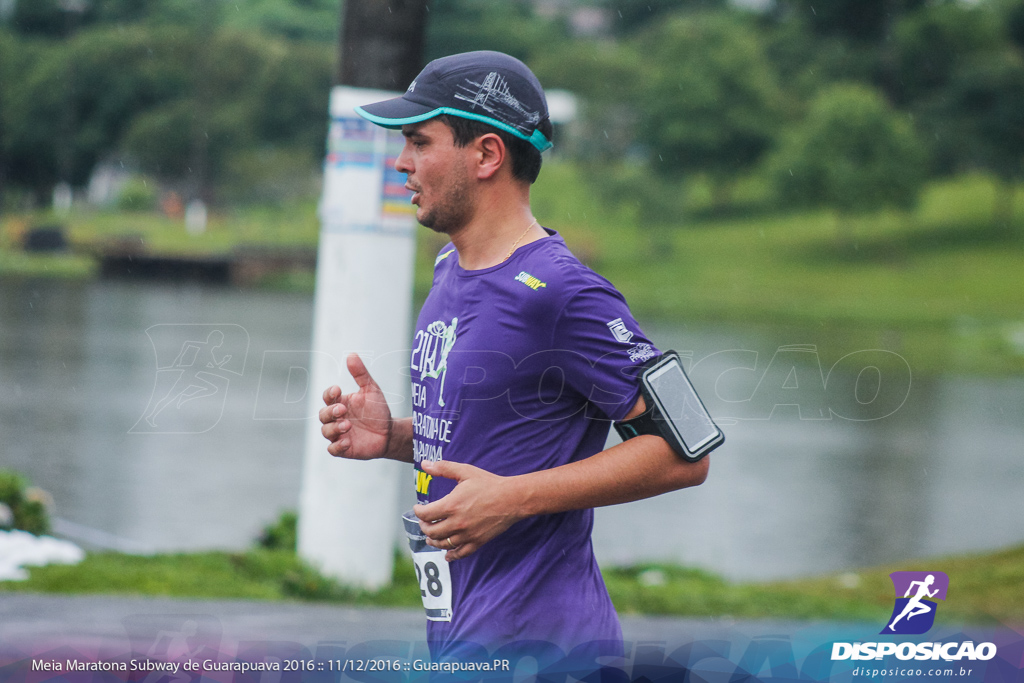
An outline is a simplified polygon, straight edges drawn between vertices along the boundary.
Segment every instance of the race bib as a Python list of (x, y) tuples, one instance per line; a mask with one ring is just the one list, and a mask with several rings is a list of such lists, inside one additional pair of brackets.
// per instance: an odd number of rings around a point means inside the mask
[(431, 621), (452, 621), (452, 584), (449, 563), (444, 559), (446, 551), (426, 545), (426, 538), (419, 526), (419, 520), (411, 510), (403, 514), (403, 523), (408, 537), (419, 588), (427, 619)]
[(444, 551), (427, 546), (428, 550), (413, 553), (413, 559), (423, 603), (427, 619), (433, 621), (451, 621), (452, 615), (452, 588), (449, 564), (444, 559)]

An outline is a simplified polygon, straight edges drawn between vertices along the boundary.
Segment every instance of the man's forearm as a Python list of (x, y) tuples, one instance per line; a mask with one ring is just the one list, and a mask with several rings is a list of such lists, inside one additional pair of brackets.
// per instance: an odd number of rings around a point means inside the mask
[(513, 477), (508, 483), (514, 488), (519, 507), (516, 517), (523, 517), (617, 504), (644, 499), (682, 488), (698, 485), (706, 479), (709, 464), (707, 457), (695, 463), (682, 460), (662, 438), (643, 434), (585, 459), (551, 469)]
[(514, 476), (499, 476), (465, 463), (423, 460), (420, 465), (428, 474), (458, 481), (455, 489), (438, 501), (413, 507), (431, 546), (446, 550), (446, 559), (450, 561), (467, 556), (518, 521), (528, 517), (634, 501), (702, 483), (707, 476), (708, 457), (694, 463), (680, 459), (662, 438), (644, 434), (580, 461), (545, 470)]
[(390, 459), (409, 463), (413, 463), (413, 437), (412, 418), (401, 418), (392, 420), (391, 430), (388, 441), (388, 448), (383, 457)]

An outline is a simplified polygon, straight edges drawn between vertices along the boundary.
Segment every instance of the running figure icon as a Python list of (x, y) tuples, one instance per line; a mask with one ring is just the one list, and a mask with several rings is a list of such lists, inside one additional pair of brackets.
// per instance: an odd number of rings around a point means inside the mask
[(233, 323), (200, 324), (190, 323), (161, 323), (149, 326), (145, 331), (154, 355), (153, 388), (136, 422), (127, 432), (133, 434), (199, 434), (214, 428), (223, 417), (230, 387), (233, 381), (243, 376), (250, 343), (249, 335), (245, 328)]
[[(905, 598), (910, 597), (903, 610), (900, 613), (888, 626), (888, 630), (895, 632), (895, 626), (898, 621), (905, 617), (908, 621), (913, 617), (933, 611), (933, 606), (922, 601), (924, 597), (933, 598), (939, 591), (938, 587), (934, 591), (929, 591), (929, 587), (935, 582), (935, 578), (933, 574), (929, 574), (923, 581), (912, 581), (903, 597)], [(912, 598), (910, 596), (911, 592), (915, 590), (916, 586), (916, 592)]]
[(169, 368), (181, 371), (180, 376), (168, 392), (152, 409), (145, 417), (145, 421), (152, 427), (156, 427), (156, 416), (176, 401), (179, 409), (185, 403), (191, 400), (217, 394), (219, 387), (202, 376), (211, 374), (210, 370), (221, 370), (232, 358), (231, 354), (226, 354), (218, 361), (215, 351), (224, 344), (224, 334), (219, 330), (214, 330), (209, 333), (205, 342), (188, 341), (184, 343), (178, 356)]

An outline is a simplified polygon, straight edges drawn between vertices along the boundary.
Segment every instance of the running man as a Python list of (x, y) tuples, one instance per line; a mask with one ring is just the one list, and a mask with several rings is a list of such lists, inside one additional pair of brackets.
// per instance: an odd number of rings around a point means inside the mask
[(345, 395), (337, 385), (327, 389), (319, 416), (330, 455), (353, 459), (389, 458), (414, 464), (419, 502), (413, 509), (426, 544), (440, 550), (427, 590), (442, 604), (427, 605), (428, 639), (434, 659), (477, 657), (511, 642), (532, 642), (595, 662), (599, 655), (622, 655), (621, 629), (590, 545), (594, 507), (628, 502), (703, 483), (708, 471), (708, 457), (694, 463), (681, 459), (661, 436), (646, 433), (605, 450), (610, 424), (646, 413), (637, 372), (645, 361), (660, 354), (641, 331), (621, 294), (606, 280), (579, 262), (556, 232), (541, 226), (531, 211), (530, 192), (553, 134), (544, 93), (534, 74), (521, 61), (497, 52), (474, 52), (442, 58), (429, 63), (402, 97), (357, 108), (357, 113), (378, 125), (401, 129), (407, 142), (394, 167), (406, 175), (419, 223), (450, 238), (436, 258), (432, 288), (416, 323), (410, 367), (416, 402), (413, 418), (393, 419), (381, 390), (356, 354), (346, 360), (359, 390)]
[(934, 575), (930, 574), (922, 581), (917, 581), (911, 582), (903, 598), (909, 597), (912, 591), (917, 587), (917, 592), (907, 603), (902, 611), (888, 626), (889, 630), (895, 632), (894, 628), (897, 622), (905, 616), (908, 620), (915, 616), (930, 612), (933, 608), (921, 600), (926, 597), (930, 598), (935, 596), (939, 591), (938, 587), (933, 591), (927, 590), (935, 581)]

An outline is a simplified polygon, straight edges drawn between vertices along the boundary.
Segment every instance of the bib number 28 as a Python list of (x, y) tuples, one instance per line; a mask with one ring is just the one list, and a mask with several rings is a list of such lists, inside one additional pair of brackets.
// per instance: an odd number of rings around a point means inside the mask
[(452, 585), (449, 565), (444, 559), (445, 552), (431, 549), (413, 553), (413, 559), (419, 587), (426, 614), (427, 619), (433, 621), (452, 621)]

